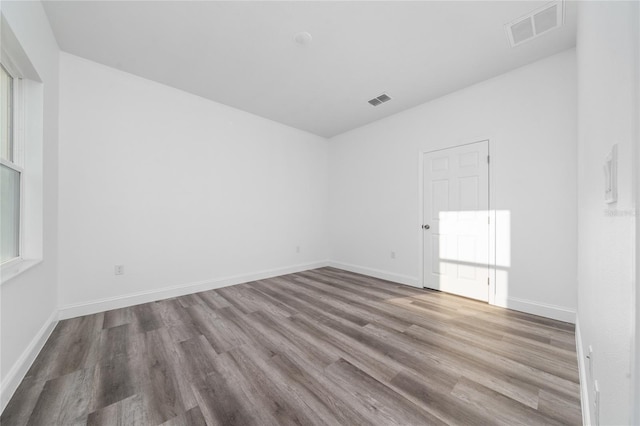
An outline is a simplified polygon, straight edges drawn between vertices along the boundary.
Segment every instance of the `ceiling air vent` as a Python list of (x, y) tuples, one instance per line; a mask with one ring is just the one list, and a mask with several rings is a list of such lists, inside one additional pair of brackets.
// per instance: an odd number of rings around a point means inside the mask
[(547, 4), (541, 8), (535, 10), (505, 25), (506, 35), (512, 48), (541, 35), (548, 31), (563, 25), (564, 21), (564, 0), (559, 0)]
[(377, 106), (381, 104), (390, 100), (391, 100), (391, 97), (386, 94), (381, 94), (381, 95), (368, 101), (368, 103), (372, 105), (373, 106)]

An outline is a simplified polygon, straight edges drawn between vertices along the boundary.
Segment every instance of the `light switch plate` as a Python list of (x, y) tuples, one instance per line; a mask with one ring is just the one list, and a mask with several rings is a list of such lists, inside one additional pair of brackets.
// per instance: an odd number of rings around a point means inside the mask
[(614, 144), (605, 159), (605, 162), (603, 168), (605, 184), (604, 187), (605, 191), (605, 202), (609, 204), (617, 202), (617, 157), (618, 159), (617, 150), (617, 144)]

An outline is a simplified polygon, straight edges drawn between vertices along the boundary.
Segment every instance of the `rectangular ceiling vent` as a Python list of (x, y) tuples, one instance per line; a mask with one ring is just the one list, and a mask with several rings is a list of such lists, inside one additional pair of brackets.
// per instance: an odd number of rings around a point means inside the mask
[(390, 100), (391, 100), (391, 97), (386, 94), (381, 94), (381, 95), (368, 101), (368, 103), (372, 105), (373, 106), (377, 106), (381, 104)]
[(550, 3), (523, 16), (505, 25), (506, 34), (512, 48), (525, 42), (533, 39), (555, 28), (561, 27), (564, 23), (564, 0), (559, 0)]

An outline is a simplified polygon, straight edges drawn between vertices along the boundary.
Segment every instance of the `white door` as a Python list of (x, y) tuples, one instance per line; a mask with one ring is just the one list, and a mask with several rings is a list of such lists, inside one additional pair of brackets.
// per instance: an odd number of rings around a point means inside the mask
[(489, 248), (489, 174), (488, 140), (467, 145), (426, 153), (423, 159), (424, 198), (423, 207), (423, 239), (424, 251), (423, 286), (483, 301), (488, 301), (489, 287), (488, 274)]

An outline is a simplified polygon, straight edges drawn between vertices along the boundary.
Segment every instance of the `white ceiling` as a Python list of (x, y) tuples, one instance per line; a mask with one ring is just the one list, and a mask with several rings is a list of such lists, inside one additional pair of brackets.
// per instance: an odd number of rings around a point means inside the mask
[[(45, 8), (60, 47), (64, 51), (325, 137), (333, 136), (575, 46), (576, 4), (567, 1), (565, 26), (511, 49), (504, 32), (505, 24), (547, 3), (543, 1), (407, 1), (255, 1), (93, 1), (45, 1)], [(304, 48), (293, 41), (293, 35), (301, 31), (309, 32), (314, 40)], [(374, 108), (366, 102), (385, 91), (394, 99)]]

